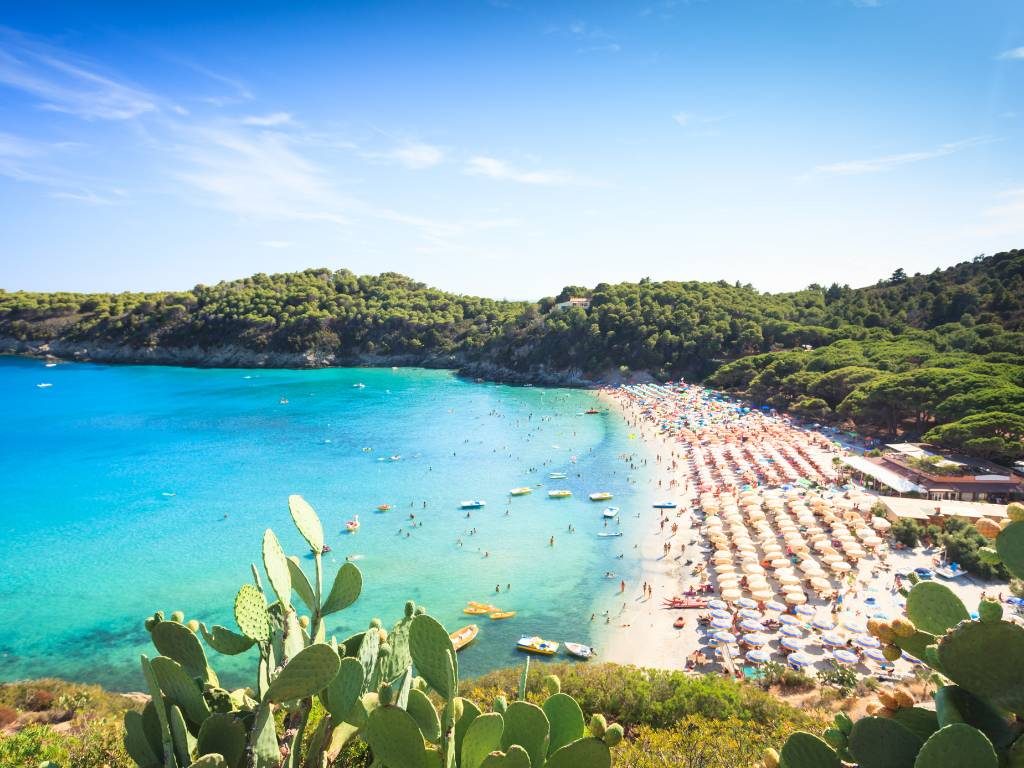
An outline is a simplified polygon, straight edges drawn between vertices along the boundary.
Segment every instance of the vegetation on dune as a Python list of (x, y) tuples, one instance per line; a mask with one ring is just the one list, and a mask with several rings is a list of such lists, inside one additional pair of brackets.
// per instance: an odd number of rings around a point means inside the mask
[[(0, 336), (19, 340), (106, 344), (130, 350), (214, 350), (229, 345), (260, 353), (295, 353), (339, 363), (383, 356), (436, 365), (460, 366), (483, 363), (515, 375), (573, 371), (596, 377), (610, 370), (647, 371), (660, 378), (706, 379), (711, 385), (813, 420), (852, 421), (862, 428), (894, 434), (905, 431), (945, 446), (1001, 460), (1024, 453), (1024, 251), (1017, 250), (977, 259), (926, 275), (907, 276), (899, 269), (890, 278), (865, 288), (814, 285), (794, 293), (766, 294), (743, 284), (651, 281), (566, 288), (557, 296), (534, 302), (509, 302), (449, 294), (393, 273), (359, 277), (348, 271), (310, 270), (293, 274), (262, 275), (174, 293), (100, 295), (0, 292)], [(556, 303), (571, 296), (586, 296), (591, 306), (558, 309)]]

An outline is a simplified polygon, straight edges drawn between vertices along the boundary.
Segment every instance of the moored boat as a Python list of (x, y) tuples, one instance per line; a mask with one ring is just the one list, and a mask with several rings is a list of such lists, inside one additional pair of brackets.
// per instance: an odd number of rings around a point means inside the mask
[(528, 487), (517, 487), (519, 488), (514, 488), (509, 491), (509, 496), (521, 496), (526, 495), (532, 493), (532, 488)]
[(556, 489), (548, 492), (549, 498), (558, 499), (567, 498), (572, 496), (572, 492), (567, 489)]
[(608, 538), (621, 537), (623, 532), (618, 531), (613, 532), (600, 532), (596, 535), (600, 538)]
[(479, 606), (469, 605), (463, 609), (463, 613), (469, 615), (485, 615), (490, 613), (490, 607), (484, 606)]
[(354, 533), (359, 529), (360, 525), (358, 515), (355, 515), (353, 519), (350, 520), (345, 523), (346, 529), (349, 533)]
[(596, 651), (591, 647), (583, 644), (570, 642), (565, 642), (564, 644), (567, 652), (572, 656), (577, 658), (586, 660), (591, 658), (596, 655)]
[(602, 514), (604, 518), (608, 519), (612, 519), (618, 516), (619, 512), (620, 511), (618, 507), (610, 507), (603, 510)]
[(476, 509), (480, 509), (486, 505), (486, 501), (482, 500), (465, 500), (460, 503), (460, 508), (468, 510)]
[(567, 479), (567, 474), (564, 472), (552, 472), (548, 474), (548, 479)]
[(479, 627), (475, 624), (470, 624), (450, 634), (450, 636), (454, 650), (458, 651), (470, 644), (477, 636), (479, 632)]
[(538, 636), (523, 636), (517, 643), (516, 648), (521, 651), (543, 655), (551, 656), (558, 652), (559, 642), (545, 640)]
[(596, 502), (599, 501), (605, 501), (609, 500), (613, 498), (613, 494), (609, 492), (605, 491), (600, 491), (589, 494), (589, 499)]
[(393, 505), (389, 504), (382, 504), (377, 506), (377, 511), (381, 512), (385, 512), (389, 511), (393, 509)]
[(512, 618), (516, 616), (517, 611), (496, 611), (489, 614), (490, 618), (493, 620), (499, 620)]
[(677, 506), (675, 502), (667, 501), (665, 502), (657, 503), (653, 505), (654, 508), (659, 509), (675, 509)]
[(588, 415), (593, 415), (601, 413), (598, 409), (594, 408), (590, 408), (584, 412)]

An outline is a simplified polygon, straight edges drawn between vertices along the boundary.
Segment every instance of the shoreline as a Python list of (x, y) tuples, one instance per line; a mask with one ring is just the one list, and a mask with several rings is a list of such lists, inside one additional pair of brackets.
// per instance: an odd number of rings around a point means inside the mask
[[(653, 499), (659, 495), (678, 504), (676, 510), (668, 510), (669, 528), (662, 530), (657, 526), (660, 519), (653, 508), (642, 510), (638, 523), (643, 528), (638, 545), (639, 572), (636, 583), (627, 583), (624, 599), (626, 607), (606, 628), (596, 633), (601, 639), (598, 660), (605, 662), (671, 670), (684, 670), (687, 657), (701, 646), (695, 627), (697, 615), (696, 611), (668, 611), (661, 607), (662, 599), (679, 595), (685, 589), (688, 569), (686, 559), (697, 561), (700, 538), (692, 523), (690, 510), (696, 498), (692, 488), (668, 487), (675, 478), (670, 462), (676, 449), (670, 441), (655, 432), (634, 407), (606, 390), (599, 390), (597, 398), (624, 420), (629, 430), (644, 447), (648, 464), (650, 489), (648, 495)], [(687, 622), (684, 628), (676, 629), (672, 624), (677, 615), (685, 615)], [(644, 597), (642, 586), (645, 582), (651, 586), (651, 597)], [(672, 544), (672, 554), (665, 556), (663, 548), (666, 543)], [(673, 534), (670, 529), (671, 522), (679, 523), (679, 531)], [(684, 543), (686, 548), (681, 551), (677, 548)]]

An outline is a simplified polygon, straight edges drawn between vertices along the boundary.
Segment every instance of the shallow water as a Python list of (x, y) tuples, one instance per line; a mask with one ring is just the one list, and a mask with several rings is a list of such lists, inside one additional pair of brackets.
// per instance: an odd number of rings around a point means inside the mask
[[(306, 550), (287, 513), (287, 495), (300, 492), (320, 512), (333, 551), (325, 556), (330, 574), (350, 554), (364, 573), (364, 591), (357, 604), (327, 621), (330, 632), (344, 638), (378, 615), (390, 626), (409, 597), (427, 606), (451, 631), (473, 620), (482, 625), (478, 641), (458, 655), (464, 676), (519, 662), (513, 643), (523, 633), (588, 643), (603, 623), (590, 624), (590, 614), (617, 604), (618, 578), (636, 574), (629, 555), (637, 534), (633, 513), (651, 502), (621, 455), (638, 449), (615, 414), (583, 415), (597, 401), (591, 392), (469, 383), (447, 372), (417, 369), (236, 370), (70, 364), (47, 368), (37, 360), (0, 357), (0, 470), (5, 502), (0, 529), (0, 679), (53, 676), (98, 682), (119, 690), (139, 689), (138, 654), (154, 652), (141, 622), (155, 610), (183, 610), (188, 617), (232, 627), (232, 598), (258, 560), (263, 530), (272, 526), (290, 554)], [(622, 509), (622, 539), (599, 539), (604, 504), (589, 502), (586, 493), (609, 489)], [(250, 684), (252, 657), (221, 657), (210, 650), (214, 666), (228, 684)], [(490, 601), (519, 615), (504, 622), (461, 614), (468, 600)], [(487, 499), (487, 506), (466, 519), (459, 500)], [(553, 501), (545, 494), (553, 486), (573, 489), (573, 499)], [(508, 488), (539, 484), (532, 495), (508, 500)], [(358, 513), (362, 524), (357, 534), (344, 533), (344, 522)], [(554, 469), (570, 472), (566, 482), (546, 479)], [(382, 503), (395, 504), (387, 514), (374, 511)], [(423, 526), (410, 528), (409, 513)]]

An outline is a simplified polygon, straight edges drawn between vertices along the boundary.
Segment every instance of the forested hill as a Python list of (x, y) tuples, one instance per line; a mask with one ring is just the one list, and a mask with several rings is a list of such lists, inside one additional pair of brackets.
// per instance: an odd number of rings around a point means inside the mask
[[(86, 349), (93, 359), (165, 362), (312, 365), (388, 360), (469, 368), (478, 374), (510, 379), (538, 377), (599, 378), (613, 371), (648, 372), (657, 377), (709, 378), (711, 384), (818, 419), (852, 419), (864, 427), (929, 433), (930, 438), (1006, 457), (1024, 437), (1024, 251), (1016, 250), (970, 261), (925, 275), (906, 276), (901, 269), (869, 288), (813, 285), (793, 293), (767, 294), (737, 283), (649, 282), (564, 288), (559, 295), (534, 302), (508, 302), (446, 293), (392, 272), (370, 277), (323, 269), (277, 275), (261, 275), (180, 292), (141, 294), (95, 294), (0, 292), (0, 334), (7, 349), (32, 350), (44, 343), (62, 356)], [(573, 295), (591, 299), (589, 308), (558, 309), (555, 303)]]

